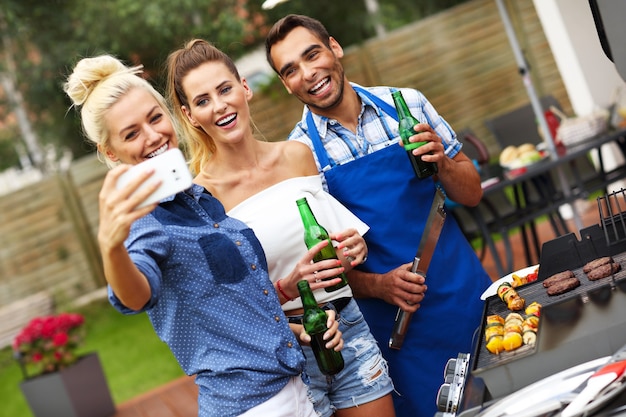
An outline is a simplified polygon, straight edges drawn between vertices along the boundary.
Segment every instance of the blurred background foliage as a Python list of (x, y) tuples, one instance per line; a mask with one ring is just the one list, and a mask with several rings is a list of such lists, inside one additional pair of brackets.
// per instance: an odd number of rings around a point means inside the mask
[[(3, 0), (0, 9), (0, 116), (0, 171), (20, 165), (20, 148), (23, 162), (25, 157), (39, 165), (33, 155), (35, 148), (52, 150), (56, 156), (68, 149), (75, 158), (94, 150), (80, 135), (80, 124), (77, 113), (69, 109), (71, 103), (62, 90), (62, 84), (79, 58), (105, 53), (113, 54), (130, 64), (143, 64), (150, 79), (159, 89), (163, 88), (163, 64), (169, 52), (191, 38), (202, 37), (212, 42), (236, 59), (262, 44), (264, 37), (272, 23), (288, 13), (306, 14), (321, 20), (345, 48), (376, 36), (376, 22), (389, 31), (468, 0), (376, 0), (355, 1), (319, 0), (293, 0), (284, 2), (269, 10), (262, 9), (263, 0), (113, 0), (97, 2), (78, 0)], [(379, 13), (375, 16), (367, 11), (366, 1), (378, 4)], [(31, 135), (20, 120), (18, 108), (24, 110)]]

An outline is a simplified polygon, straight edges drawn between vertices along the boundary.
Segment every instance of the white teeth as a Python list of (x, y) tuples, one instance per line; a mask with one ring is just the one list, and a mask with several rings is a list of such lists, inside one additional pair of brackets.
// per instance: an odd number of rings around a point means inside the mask
[(152, 158), (161, 154), (165, 152), (168, 148), (168, 144), (166, 142), (163, 146), (147, 155), (147, 158)]
[(314, 94), (327, 83), (327, 79), (326, 78), (316, 84), (311, 90), (310, 88), (310, 92)]
[(232, 114), (232, 115), (220, 120), (216, 123), (219, 126), (223, 126), (228, 124), (233, 121), (236, 117), (236, 114)]

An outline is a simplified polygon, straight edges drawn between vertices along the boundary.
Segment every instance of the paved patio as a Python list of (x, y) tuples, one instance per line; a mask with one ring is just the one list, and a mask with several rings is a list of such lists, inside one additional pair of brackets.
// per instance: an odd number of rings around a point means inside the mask
[(197, 403), (197, 395), (198, 391), (194, 382), (194, 378), (185, 376), (157, 388), (132, 399), (117, 406), (117, 412), (111, 417), (197, 417), (198, 408)]

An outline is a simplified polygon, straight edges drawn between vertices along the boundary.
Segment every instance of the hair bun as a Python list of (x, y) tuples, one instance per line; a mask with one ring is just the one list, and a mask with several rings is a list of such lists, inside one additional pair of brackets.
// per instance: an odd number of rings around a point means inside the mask
[(96, 87), (103, 81), (112, 75), (119, 73), (128, 73), (129, 69), (118, 59), (110, 55), (102, 55), (96, 57), (84, 58), (79, 61), (64, 86), (64, 90), (71, 99), (75, 105), (79, 106), (83, 104)]

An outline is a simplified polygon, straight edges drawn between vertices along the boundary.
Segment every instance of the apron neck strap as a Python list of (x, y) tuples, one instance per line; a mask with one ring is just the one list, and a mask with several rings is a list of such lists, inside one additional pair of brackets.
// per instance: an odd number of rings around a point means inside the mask
[[(360, 93), (365, 96), (374, 103), (388, 115), (398, 122), (398, 116), (395, 107), (389, 104), (373, 94), (361, 87), (357, 86), (353, 86), (354, 90)], [(392, 93), (396, 89), (391, 89)]]
[(306, 119), (307, 130), (310, 138), (313, 144), (315, 153), (316, 153), (322, 172), (324, 172), (330, 169), (336, 165), (334, 162), (329, 160), (327, 153), (323, 145), (314, 121), (313, 119), (312, 112), (309, 110), (307, 114)]
[[(308, 133), (311, 140), (321, 168), (323, 172), (334, 167), (336, 163), (330, 160), (320, 138), (319, 133), (314, 122), (312, 112), (309, 110), (306, 117), (306, 124)], [(394, 107), (363, 88), (358, 86), (353, 86), (354, 90), (365, 96), (391, 117), (398, 121), (397, 113)]]

